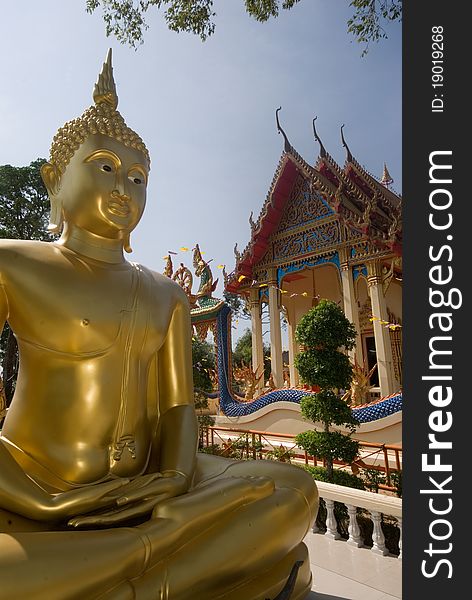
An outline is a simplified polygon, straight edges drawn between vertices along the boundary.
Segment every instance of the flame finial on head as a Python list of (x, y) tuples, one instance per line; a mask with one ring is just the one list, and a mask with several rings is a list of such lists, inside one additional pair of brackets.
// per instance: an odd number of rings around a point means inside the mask
[(112, 57), (112, 51), (111, 47), (108, 51), (106, 59), (103, 65), (102, 70), (95, 85), (93, 95), (93, 99), (96, 105), (103, 103), (107, 104), (114, 110), (116, 110), (118, 105), (118, 99), (116, 91), (116, 88), (113, 76)]
[(100, 134), (108, 136), (126, 145), (142, 152), (150, 164), (149, 153), (141, 137), (127, 126), (122, 116), (117, 109), (118, 102), (111, 61), (112, 54), (110, 49), (93, 92), (94, 105), (90, 107), (79, 117), (68, 122), (59, 129), (53, 140), (50, 152), (50, 161), (61, 175), (67, 166), (74, 153), (89, 135)]

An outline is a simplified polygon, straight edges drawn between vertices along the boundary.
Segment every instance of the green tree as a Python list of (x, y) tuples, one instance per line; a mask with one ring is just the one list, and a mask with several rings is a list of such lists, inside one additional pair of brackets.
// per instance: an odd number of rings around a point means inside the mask
[[(92, 14), (98, 7), (102, 7), (107, 36), (114, 35), (116, 39), (135, 48), (144, 41), (144, 31), (148, 29), (145, 19), (145, 14), (151, 6), (163, 10), (163, 15), (169, 29), (178, 32), (188, 32), (198, 35), (203, 41), (213, 34), (215, 29), (214, 18), (216, 14), (213, 0), (86, 0), (86, 11)], [(348, 20), (348, 31), (353, 34), (357, 41), (366, 44), (363, 54), (367, 51), (369, 43), (387, 37), (383, 24), (387, 22), (401, 20), (402, 10), (402, 0), (350, 0), (349, 4), (354, 10), (353, 17)], [(260, 22), (265, 22), (272, 18), (278, 17), (280, 10), (290, 10), (301, 0), (244, 0), (246, 11), (251, 17)]]
[(229, 305), (232, 311), (232, 315), (234, 319), (250, 320), (250, 313), (247, 308), (245, 303), (241, 296), (224, 290), (223, 294), (225, 302)]
[(213, 384), (211, 374), (215, 367), (215, 357), (213, 345), (206, 341), (202, 341), (196, 338), (192, 338), (192, 356), (195, 408), (197, 412), (197, 418), (199, 425), (199, 447), (203, 449), (203, 438), (205, 429), (209, 426), (214, 424), (214, 420), (210, 415), (203, 413), (208, 407), (208, 401), (207, 394), (213, 392)]
[(243, 362), (246, 366), (252, 363), (252, 334), (250, 329), (246, 327), (246, 329), (237, 341), (233, 353), (233, 364), (237, 366), (242, 366)]
[(211, 377), (211, 372), (215, 367), (215, 357), (213, 345), (206, 341), (202, 341), (193, 337), (192, 344), (193, 378), (194, 382), (194, 388), (202, 392), (209, 393), (213, 391), (213, 385)]
[(0, 238), (17, 239), (48, 240), (52, 239), (47, 230), (49, 211), (49, 203), (46, 189), (41, 178), (40, 169), (45, 160), (40, 158), (23, 167), (16, 167), (9, 165), (0, 165)]
[[(251, 331), (248, 327), (237, 341), (233, 354), (233, 365), (237, 367), (243, 366), (243, 364), (247, 366), (252, 364), (252, 335)], [(264, 382), (268, 379), (270, 375), (271, 367), (269, 358), (270, 354), (270, 347), (264, 343), (263, 347), (264, 361)]]
[(354, 9), (353, 17), (348, 20), (348, 32), (354, 35), (357, 42), (364, 44), (363, 56), (367, 53), (371, 42), (377, 42), (381, 39), (388, 37), (383, 25), (389, 22), (398, 21), (402, 21), (402, 0), (352, 0), (350, 4)]
[[(0, 238), (15, 239), (50, 240), (54, 239), (47, 232), (49, 205), (47, 192), (40, 175), (40, 167), (46, 161), (42, 159), (37, 159), (28, 166), (16, 167), (9, 165), (0, 166)], [(18, 353), (15, 339), (7, 323), (2, 332), (0, 340), (0, 356), (6, 399), (9, 406), (13, 395), (18, 368)]]
[(321, 387), (319, 392), (311, 396), (307, 396), (301, 400), (301, 412), (305, 418), (314, 422), (322, 422), (323, 431), (310, 430), (296, 436), (296, 442), (310, 454), (325, 460), (329, 480), (333, 482), (333, 464), (335, 460), (351, 463), (358, 454), (358, 443), (349, 436), (330, 429), (331, 425), (344, 426), (354, 431), (357, 422), (348, 406), (342, 399), (338, 391), (349, 387), (352, 376), (352, 367), (348, 356), (339, 349), (349, 350), (354, 347), (356, 334), (354, 326), (350, 323), (336, 303), (326, 300), (322, 300), (304, 316), (297, 327), (296, 334), (297, 341), (305, 348), (296, 358), (295, 364), (304, 382)]

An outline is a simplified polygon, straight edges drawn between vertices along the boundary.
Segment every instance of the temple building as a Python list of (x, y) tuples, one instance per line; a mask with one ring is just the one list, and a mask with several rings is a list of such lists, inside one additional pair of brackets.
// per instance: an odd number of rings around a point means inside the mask
[(235, 247), (236, 264), (233, 272), (224, 279), (227, 291), (244, 297), (251, 312), (253, 370), (260, 373), (263, 368), (262, 307), (267, 303), (269, 310), (272, 378), (276, 388), (284, 386), (284, 365), (282, 355), (281, 313), (285, 316), (288, 330), (289, 374), (290, 386), (297, 386), (301, 382), (293, 361), (300, 349), (295, 338), (295, 330), (302, 316), (322, 298), (333, 300), (342, 306), (346, 316), (355, 326), (358, 336), (352, 358), (368, 370), (377, 365), (370, 381), (379, 396), (383, 397), (397, 392), (402, 384), (401, 316), (402, 310), (402, 198), (390, 188), (392, 180), (385, 165), (382, 179), (378, 180), (365, 170), (352, 154), (341, 131), (342, 141), (346, 151), (345, 165), (341, 168), (327, 152), (317, 134), (314, 119), (313, 126), (315, 137), (320, 146), (319, 155), (314, 165), (307, 163), (292, 146), (279, 122), (277, 110), (277, 126), (285, 141), (284, 149), (257, 221), (250, 216), (250, 240), (242, 253)]

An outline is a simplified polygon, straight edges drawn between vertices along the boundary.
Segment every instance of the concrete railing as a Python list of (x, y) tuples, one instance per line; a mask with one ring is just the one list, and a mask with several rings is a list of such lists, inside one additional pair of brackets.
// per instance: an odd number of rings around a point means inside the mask
[[(372, 535), (373, 545), (371, 551), (376, 554), (385, 555), (389, 554), (385, 544), (385, 537), (381, 527), (381, 514), (387, 515), (396, 519), (400, 534), (399, 543), (400, 552), (398, 558), (401, 559), (402, 537), (402, 500), (399, 498), (318, 481), (316, 481), (320, 497), (325, 501), (327, 513), (325, 535), (335, 540), (342, 538), (337, 530), (337, 524), (334, 509), (334, 502), (340, 502), (346, 506), (349, 517), (348, 538), (347, 543), (357, 547), (363, 547), (364, 543), (356, 516), (358, 507), (369, 511), (373, 524), (373, 531)], [(319, 529), (314, 523), (313, 532), (318, 533)]]

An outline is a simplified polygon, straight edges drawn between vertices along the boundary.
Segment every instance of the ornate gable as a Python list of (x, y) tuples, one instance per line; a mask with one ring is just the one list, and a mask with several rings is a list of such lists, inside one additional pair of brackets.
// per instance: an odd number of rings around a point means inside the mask
[(277, 231), (279, 233), (310, 224), (334, 214), (334, 211), (318, 192), (312, 191), (309, 180), (303, 176), (299, 175), (293, 187), (288, 201), (284, 209)]
[(256, 272), (270, 264), (281, 264), (296, 258), (311, 256), (336, 245), (341, 239), (341, 232), (337, 215), (319, 191), (313, 189), (309, 178), (304, 173), (299, 173), (287, 198), (278, 224), (269, 236), (267, 250), (254, 266)]

